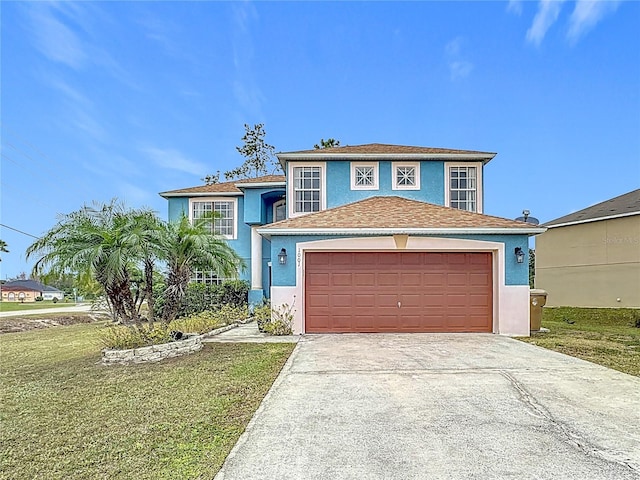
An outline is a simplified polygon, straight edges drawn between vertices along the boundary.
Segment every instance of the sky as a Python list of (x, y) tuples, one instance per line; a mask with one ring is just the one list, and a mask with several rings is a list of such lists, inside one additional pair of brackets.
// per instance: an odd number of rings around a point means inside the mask
[(244, 161), (237, 151), (246, 124), (264, 123), (267, 142), (283, 152), (310, 149), (323, 138), (336, 138), (344, 145), (383, 143), (489, 151), (499, 153), (484, 169), (484, 213), (510, 218), (519, 217), (526, 208), (543, 223), (640, 187), (640, 1), (531, 1), (371, 2), (0, 2), (1, 160), (0, 236), (9, 246), (0, 263), (0, 278), (6, 279), (31, 270), (35, 259), (25, 260), (25, 249), (55, 224), (58, 215), (74, 211), (93, 201), (123, 200), (129, 207), (150, 207), (166, 220), (168, 203), (157, 193), (202, 184), (202, 176), (238, 166)]

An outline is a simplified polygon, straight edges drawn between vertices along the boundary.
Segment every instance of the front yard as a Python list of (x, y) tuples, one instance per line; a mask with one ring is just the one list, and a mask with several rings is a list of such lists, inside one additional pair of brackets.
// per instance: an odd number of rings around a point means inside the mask
[(640, 317), (640, 311), (631, 309), (572, 308), (568, 307), (548, 308), (544, 307), (543, 312), (542, 326), (551, 330), (547, 333), (537, 333), (527, 338), (518, 338), (520, 340), (576, 357), (636, 376), (640, 376), (640, 328), (635, 328), (635, 323)]
[(131, 366), (106, 367), (98, 365), (100, 354), (99, 332), (104, 324), (81, 324), (0, 335), (0, 463), (0, 479), (44, 478), (124, 478), (151, 479), (174, 478), (213, 478), (255, 411), (293, 349), (294, 344), (208, 344), (198, 353), (157, 363)]

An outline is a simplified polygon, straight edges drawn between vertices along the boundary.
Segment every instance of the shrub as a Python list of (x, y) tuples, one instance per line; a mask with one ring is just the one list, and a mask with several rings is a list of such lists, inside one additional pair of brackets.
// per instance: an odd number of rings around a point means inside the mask
[(256, 320), (259, 331), (265, 333), (264, 325), (271, 320), (271, 306), (268, 302), (263, 305), (259, 307), (254, 308), (253, 313), (253, 318)]
[(209, 310), (177, 319), (171, 322), (166, 326), (160, 323), (155, 323), (153, 329), (146, 325), (140, 328), (121, 325), (109, 325), (102, 333), (100, 337), (101, 341), (106, 348), (117, 349), (129, 349), (169, 342), (173, 340), (170, 332), (204, 334), (222, 326), (244, 319), (248, 317), (248, 311), (246, 307), (236, 307), (225, 305), (217, 310)]
[[(214, 284), (191, 283), (188, 285), (185, 297), (178, 312), (178, 317), (182, 317), (201, 312), (218, 308), (221, 305), (246, 306), (248, 293), (250, 286), (247, 281), (239, 281), (228, 281), (218, 285)], [(160, 293), (156, 299), (156, 315), (161, 317), (161, 312), (164, 301), (164, 295)]]
[(52, 301), (53, 303), (57, 303), (58, 302), (58, 298), (57, 297), (53, 297)]
[(37, 296), (36, 298), (35, 296), (35, 301), (38, 302), (39, 302), (43, 301), (43, 297), (41, 296)]
[(269, 334), (275, 336), (292, 335), (292, 325), (295, 311), (292, 304), (290, 307), (287, 303), (271, 310), (271, 319), (263, 324), (263, 331)]
[(160, 324), (155, 324), (153, 328), (145, 326), (138, 328), (122, 325), (116, 325), (112, 324), (105, 328), (100, 334), (100, 340), (105, 347), (111, 349), (130, 349), (157, 344), (166, 343), (171, 342), (170, 329)]

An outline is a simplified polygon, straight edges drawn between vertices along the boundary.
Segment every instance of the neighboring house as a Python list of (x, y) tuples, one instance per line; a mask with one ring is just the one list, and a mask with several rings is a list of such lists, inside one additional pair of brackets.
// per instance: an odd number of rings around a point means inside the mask
[[(544, 232), (544, 228), (483, 214), (483, 167), (496, 153), (434, 148), (371, 144), (276, 154), (286, 174), (176, 190), (160, 193), (168, 200), (169, 220), (177, 220), (183, 213), (192, 219), (212, 210), (221, 214), (213, 229), (224, 236), (250, 267), (241, 277), (251, 281), (250, 303), (256, 303), (269, 296), (273, 307), (294, 306), (294, 333), (347, 332), (489, 332), (511, 335), (529, 335), (528, 236)], [(196, 280), (213, 282), (219, 279), (205, 272), (198, 272)]]
[(639, 189), (546, 223), (547, 231), (536, 238), (536, 287), (548, 291), (547, 305), (557, 306), (606, 307), (629, 307), (640, 308), (640, 189)]
[(41, 297), (45, 300), (52, 300), (56, 297), (59, 301), (64, 299), (64, 292), (50, 286), (45, 285), (35, 280), (16, 280), (6, 282), (0, 286), (2, 293), (2, 301), (17, 302), (35, 302), (37, 297)]

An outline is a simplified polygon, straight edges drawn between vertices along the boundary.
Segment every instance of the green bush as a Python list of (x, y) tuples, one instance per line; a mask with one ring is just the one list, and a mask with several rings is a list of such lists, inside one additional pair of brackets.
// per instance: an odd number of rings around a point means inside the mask
[(265, 331), (264, 327), (266, 323), (268, 323), (271, 319), (271, 308), (270, 303), (266, 302), (263, 306), (257, 307), (253, 310), (253, 319), (256, 320), (259, 331), (264, 333)]
[[(214, 284), (191, 283), (188, 285), (186, 293), (177, 315), (178, 317), (182, 317), (209, 310), (217, 309), (220, 305), (247, 306), (247, 301), (248, 293), (250, 286), (247, 281), (237, 281), (228, 281), (218, 285)], [(155, 313), (157, 317), (161, 317), (164, 303), (164, 291), (156, 291), (154, 288), (155, 304)]]
[[(275, 336), (292, 335), (292, 325), (295, 311), (292, 304), (291, 306), (285, 303), (278, 307), (271, 309), (270, 318), (265, 321), (263, 320), (261, 331)], [(258, 321), (259, 329), (261, 324)]]
[(58, 302), (58, 298), (57, 297), (53, 297), (52, 301), (53, 303), (57, 303)]
[(100, 337), (102, 343), (106, 348), (115, 349), (128, 349), (164, 343), (172, 341), (171, 332), (176, 331), (186, 333), (205, 334), (215, 329), (248, 318), (248, 311), (247, 307), (237, 307), (225, 305), (216, 310), (209, 310), (177, 319), (171, 322), (166, 326), (160, 323), (154, 324), (154, 329), (146, 325), (140, 328), (120, 325), (109, 325), (102, 333)]
[(41, 296), (37, 296), (36, 298), (35, 296), (35, 301), (38, 302), (39, 302), (43, 301), (43, 297)]

